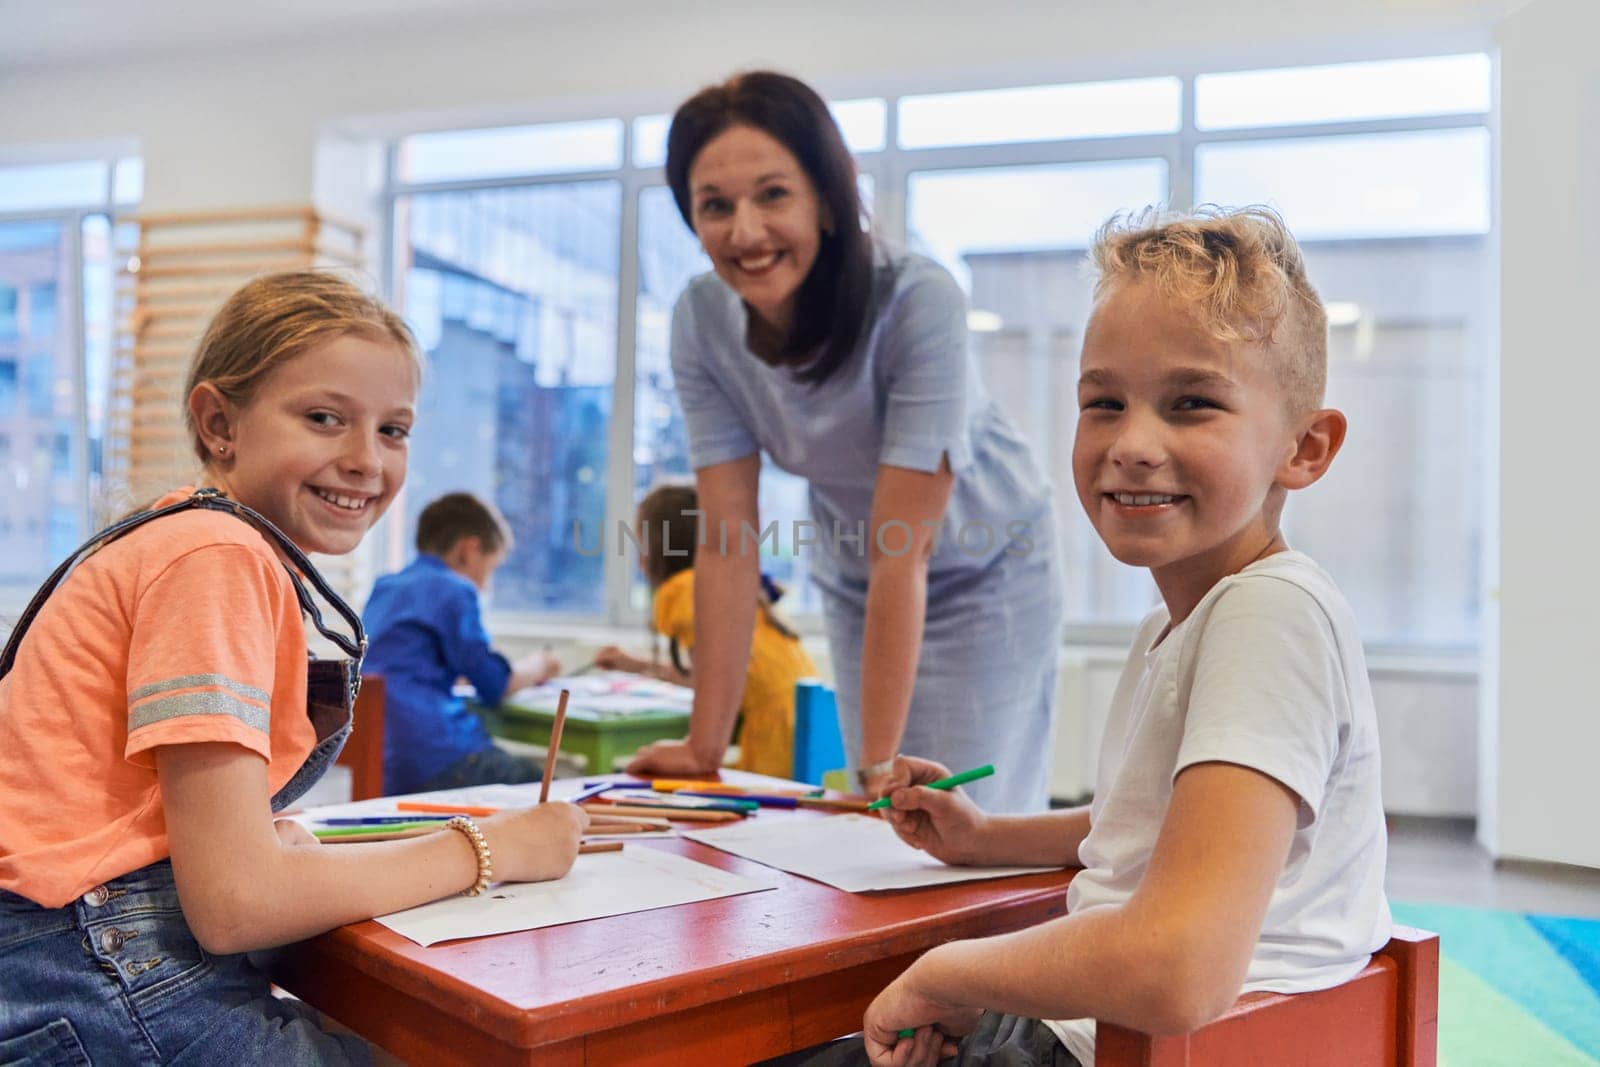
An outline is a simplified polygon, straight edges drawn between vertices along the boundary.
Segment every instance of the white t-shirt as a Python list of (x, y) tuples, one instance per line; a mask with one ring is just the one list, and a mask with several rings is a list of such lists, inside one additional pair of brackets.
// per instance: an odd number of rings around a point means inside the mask
[[(1128, 901), (1146, 871), (1179, 771), (1201, 762), (1226, 762), (1259, 770), (1292, 789), (1300, 799), (1298, 825), (1247, 972), (1242, 991), (1303, 992), (1331, 987), (1352, 978), (1390, 937), (1391, 919), (1383, 889), (1387, 834), (1381, 801), (1377, 722), (1361, 644), (1351, 609), (1329, 576), (1304, 554), (1290, 551), (1268, 557), (1217, 583), (1188, 617), (1162, 639), (1170, 616), (1160, 607), (1143, 621), (1116, 691), (1099, 754), (1090, 832), (1078, 850), (1083, 869), (1068, 888), (1069, 914)], [(1082, 1019), (1046, 1023), (1085, 1065), (1093, 1064), (1094, 1022)]]

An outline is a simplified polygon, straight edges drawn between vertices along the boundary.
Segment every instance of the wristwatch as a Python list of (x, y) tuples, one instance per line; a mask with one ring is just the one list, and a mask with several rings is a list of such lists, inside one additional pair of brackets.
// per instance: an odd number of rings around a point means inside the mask
[(870, 778), (889, 773), (894, 769), (895, 756), (886, 760), (856, 768), (855, 773), (858, 786), (865, 789)]

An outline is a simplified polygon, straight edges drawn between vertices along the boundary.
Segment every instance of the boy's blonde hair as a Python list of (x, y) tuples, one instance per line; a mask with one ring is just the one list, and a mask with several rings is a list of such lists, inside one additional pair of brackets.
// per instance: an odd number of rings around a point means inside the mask
[(1186, 215), (1167, 217), (1154, 208), (1128, 216), (1116, 215), (1098, 230), (1090, 253), (1098, 275), (1094, 296), (1097, 303), (1121, 284), (1138, 279), (1151, 280), (1162, 294), (1187, 308), (1200, 329), (1226, 344), (1258, 344), (1268, 349), (1289, 410), (1295, 415), (1321, 407), (1325, 388), (1327, 357), (1327, 319), (1321, 300), (1308, 279), (1302, 252), (1280, 216), (1269, 207), (1255, 206), (1234, 209), (1205, 205)]
[(318, 344), (352, 333), (372, 340), (394, 342), (409, 356), (420, 382), (424, 361), (411, 330), (396, 313), (346, 280), (325, 271), (306, 269), (271, 273), (252, 279), (231, 295), (212, 318), (197, 347), (183, 391), (185, 422), (194, 452), (204, 464), (210, 458), (186, 401), (200, 382), (211, 382), (228, 401), (243, 407), (271, 371)]

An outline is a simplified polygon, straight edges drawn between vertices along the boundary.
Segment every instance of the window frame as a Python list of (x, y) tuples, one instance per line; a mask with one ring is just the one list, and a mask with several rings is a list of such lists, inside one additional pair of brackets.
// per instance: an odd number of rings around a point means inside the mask
[[(85, 320), (83, 228), (88, 218), (105, 215), (113, 233), (118, 222), (117, 207), (113, 200), (115, 159), (108, 168), (107, 199), (103, 205), (19, 211), (0, 211), (0, 228), (11, 224), (54, 223), (63, 227), (67, 234), (67, 250), (73, 282), (67, 295), (67, 322), (57, 321), (56, 328), (69, 331), (69, 343), (74, 354), (72, 383), (74, 398), (72, 446), (81, 460), (77, 473), (75, 497), (79, 530), (86, 531), (83, 540), (93, 532), (97, 518), (92, 490), (89, 418), (87, 350)], [(9, 595), (0, 601), (0, 611), (8, 616), (16, 614), (25, 605), (27, 594), (14, 603)], [(63, 297), (57, 293), (58, 308)]]
[[(857, 169), (874, 181), (873, 229), (890, 241), (905, 242), (909, 178), (919, 172), (1162, 158), (1168, 165), (1167, 205), (1193, 206), (1197, 150), (1204, 145), (1471, 128), (1487, 129), (1491, 159), (1498, 152), (1499, 132), (1492, 100), (1489, 111), (1201, 130), (1197, 123), (1196, 81), (1199, 76), (1253, 69), (1247, 64), (1232, 64), (1224, 69), (1129, 70), (1112, 74), (1062, 71), (1063, 80), (1051, 82), (960, 84), (904, 84), (898, 92), (837, 94), (843, 99), (876, 98), (885, 101), (884, 148), (856, 155)], [(944, 147), (904, 148), (899, 145), (899, 103), (904, 97), (943, 92), (1119, 80), (1158, 75), (1176, 77), (1180, 83), (1180, 121), (1176, 132)], [(633, 515), (633, 446), (638, 283), (639, 198), (646, 189), (666, 184), (660, 167), (636, 165), (636, 120), (660, 115), (660, 109), (634, 109), (606, 114), (572, 113), (539, 116), (538, 122), (563, 122), (604, 117), (623, 121), (622, 165), (619, 169), (474, 180), (403, 182), (398, 178), (399, 136), (388, 143), (382, 193), (382, 282), (391, 301), (397, 294), (396, 256), (399, 245), (396, 210), (400, 199), (417, 194), (608, 179), (620, 182), (622, 192), (615, 376), (609, 442), (605, 529), (610, 532)], [(644, 628), (647, 616), (629, 604), (632, 561), (624, 554), (607, 552), (604, 570), (604, 615), (541, 612), (496, 614), (496, 624), (512, 635)], [(1419, 658), (1454, 665), (1477, 656), (1477, 647), (1396, 641), (1368, 646), (1373, 656)], [(1065, 628), (1064, 643), (1075, 646), (1126, 645), (1133, 635), (1133, 625), (1071, 623)], [(1481, 46), (1402, 56), (1357, 55), (1296, 64), (1307, 66), (1396, 58), (1416, 59), (1482, 52), (1489, 58), (1491, 80), (1497, 78), (1498, 60), (1491, 49)], [(801, 632), (821, 632), (820, 619), (803, 615), (795, 620)], [(1491, 185), (1490, 242), (1495, 242), (1499, 222)], [(386, 557), (398, 560), (400, 548), (392, 543)], [(1365, 241), (1419, 240), (1403, 236)]]

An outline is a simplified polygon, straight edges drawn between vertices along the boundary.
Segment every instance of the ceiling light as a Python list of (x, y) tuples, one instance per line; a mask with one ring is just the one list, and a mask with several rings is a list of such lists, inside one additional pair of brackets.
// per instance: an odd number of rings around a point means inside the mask
[(1329, 326), (1334, 328), (1355, 325), (1362, 317), (1362, 309), (1358, 303), (1350, 301), (1333, 301), (1325, 304), (1324, 308)]
[(1002, 319), (998, 314), (987, 310), (974, 308), (968, 311), (966, 320), (969, 331), (980, 333), (990, 333), (1000, 331), (1004, 324)]

